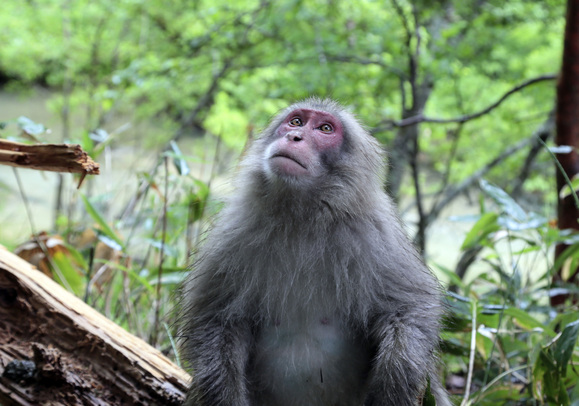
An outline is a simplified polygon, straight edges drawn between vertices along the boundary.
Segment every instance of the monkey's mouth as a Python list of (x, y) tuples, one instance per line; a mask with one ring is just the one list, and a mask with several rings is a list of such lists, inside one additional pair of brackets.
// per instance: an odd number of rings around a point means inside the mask
[(298, 160), (292, 156), (288, 154), (284, 153), (276, 153), (272, 155), (270, 159), (274, 159), (278, 158), (290, 160), (302, 167), (302, 168), (307, 169), (307, 167), (302, 163)]

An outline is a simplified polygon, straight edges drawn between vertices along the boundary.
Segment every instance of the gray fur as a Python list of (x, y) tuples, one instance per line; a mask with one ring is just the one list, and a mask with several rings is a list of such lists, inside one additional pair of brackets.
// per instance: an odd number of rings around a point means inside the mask
[[(330, 100), (308, 99), (283, 110), (247, 151), (235, 182), (236, 190), (221, 212), (196, 257), (196, 261), (183, 289), (182, 329), (184, 358), (191, 364), (194, 378), (185, 405), (212, 406), (362, 406), (416, 406), (429, 378), (439, 406), (451, 405), (436, 377), (435, 368), (441, 308), (438, 283), (406, 237), (391, 200), (383, 191), (383, 153), (378, 143), (349, 112)], [(290, 181), (273, 177), (264, 169), (264, 151), (272, 141), (274, 132), (286, 116), (297, 107), (327, 111), (340, 119), (344, 127), (344, 140), (339, 158), (324, 167), (324, 176), (309, 180), (297, 179)]]

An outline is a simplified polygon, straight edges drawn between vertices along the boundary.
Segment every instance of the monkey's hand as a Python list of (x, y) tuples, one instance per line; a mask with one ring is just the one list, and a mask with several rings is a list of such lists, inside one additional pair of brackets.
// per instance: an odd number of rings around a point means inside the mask
[(219, 322), (214, 318), (206, 323), (196, 323), (196, 328), (189, 331), (186, 337), (186, 350), (190, 358), (193, 371), (193, 380), (184, 405), (189, 406), (250, 406), (245, 373), (251, 338), (250, 330), (246, 323), (240, 322)]
[(369, 397), (365, 405), (370, 406), (413, 406), (418, 404), (418, 400), (424, 390), (428, 377), (433, 375), (434, 361), (434, 347), (437, 342), (437, 330), (432, 327), (432, 322), (421, 323), (421, 317), (414, 312), (404, 313), (400, 312), (395, 315), (377, 317), (375, 321), (372, 332), (376, 345), (376, 350), (371, 371)]

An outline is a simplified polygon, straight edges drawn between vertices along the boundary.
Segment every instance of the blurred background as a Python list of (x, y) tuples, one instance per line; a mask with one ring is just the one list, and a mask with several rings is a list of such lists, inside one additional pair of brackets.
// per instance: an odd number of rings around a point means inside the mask
[[(116, 322), (175, 358), (172, 329), (177, 288), (191, 260), (189, 255), (232, 185), (230, 177), (246, 144), (262, 130), (272, 116), (290, 103), (312, 95), (334, 98), (354, 112), (388, 151), (388, 170), (383, 185), (396, 200), (409, 233), (449, 293), (449, 321), (441, 356), (449, 390), (471, 404), (579, 404), (579, 391), (572, 382), (577, 378), (576, 301), (568, 300), (559, 312), (549, 303), (554, 287), (551, 276), (564, 266), (552, 260), (555, 243), (575, 238), (556, 229), (556, 167), (552, 150), (555, 122), (556, 80), (562, 61), (566, 3), (562, 0), (439, 0), (357, 0), (201, 0), (197, 1), (125, 0), (3, 0), (0, 22), (0, 137), (22, 142), (79, 143), (101, 166), (101, 175), (87, 178), (78, 190), (78, 176), (0, 166), (0, 243), (27, 259)], [(555, 349), (557, 333), (565, 330), (576, 340)], [(566, 256), (568, 269), (576, 269), (578, 253)], [(559, 284), (566, 294), (576, 292), (574, 285)], [(556, 353), (572, 354), (559, 360)]]

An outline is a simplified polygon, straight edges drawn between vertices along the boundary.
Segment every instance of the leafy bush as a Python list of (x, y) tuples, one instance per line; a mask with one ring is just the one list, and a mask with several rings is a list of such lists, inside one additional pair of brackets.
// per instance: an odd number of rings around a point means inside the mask
[[(577, 286), (564, 283), (556, 286), (551, 283), (552, 275), (559, 265), (550, 260), (554, 245), (570, 239), (569, 232), (559, 232), (547, 219), (523, 209), (501, 189), (483, 181), (480, 186), (486, 197), (494, 203), (494, 211), (489, 211), (481, 203), (481, 216), (464, 239), (462, 251), (480, 248), (480, 256), (476, 264), (481, 268), (479, 274), (469, 282), (462, 281), (454, 272), (444, 269), (454, 287), (447, 297), (449, 312), (442, 349), (444, 363), (451, 379), (457, 374), (465, 378), (464, 387), (454, 389), (467, 391), (468, 405), (519, 405), (523, 404), (550, 405), (579, 405), (578, 369), (579, 351), (577, 340), (579, 333), (579, 315), (577, 303), (570, 299), (564, 307), (555, 308), (550, 305), (550, 296), (557, 294), (579, 294)], [(575, 245), (565, 257), (568, 262), (575, 264), (579, 257)]]

